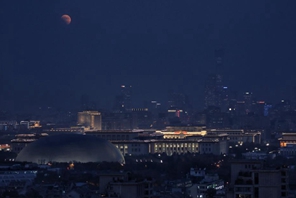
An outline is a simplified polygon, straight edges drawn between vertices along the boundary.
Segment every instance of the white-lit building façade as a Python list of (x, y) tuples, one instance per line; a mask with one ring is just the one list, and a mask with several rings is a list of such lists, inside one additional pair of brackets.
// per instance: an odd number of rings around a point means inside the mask
[(151, 154), (160, 153), (158, 154), (166, 153), (167, 155), (178, 154), (192, 153), (209, 154), (219, 155), (224, 154), (228, 154), (229, 142), (229, 135), (226, 133), (207, 133), (205, 129), (192, 131), (181, 129), (180, 127), (174, 128), (170, 127), (165, 131), (147, 131), (143, 130), (125, 131), (107, 131), (85, 132), (85, 134), (98, 136), (101, 138), (107, 139), (113, 143), (122, 153), (124, 155), (140, 155)]
[[(253, 138), (254, 135), (250, 135), (250, 133), (246, 133), (242, 130), (236, 130), (235, 132), (232, 130), (222, 130), (217, 131), (213, 130), (206, 130), (205, 127), (167, 127), (166, 130), (160, 131), (150, 130), (107, 130), (87, 131), (83, 133), (86, 135), (93, 135), (103, 139), (107, 139), (119, 149), (123, 155), (134, 155), (159, 154), (166, 153), (166, 155), (191, 153), (208, 154), (220, 155), (223, 154), (228, 154), (229, 143), (232, 143), (242, 141), (256, 142), (259, 138)], [(20, 143), (24, 142), (18, 137), (12, 141), (11, 144), (12, 150), (18, 153), (21, 149)], [(48, 135), (60, 133), (64, 133), (61, 131), (47, 131)], [(260, 132), (255, 132), (255, 137), (260, 136)], [(28, 143), (27, 141), (26, 144), (21, 144), (24, 148)], [(251, 138), (243, 138), (245, 137), (253, 137)]]

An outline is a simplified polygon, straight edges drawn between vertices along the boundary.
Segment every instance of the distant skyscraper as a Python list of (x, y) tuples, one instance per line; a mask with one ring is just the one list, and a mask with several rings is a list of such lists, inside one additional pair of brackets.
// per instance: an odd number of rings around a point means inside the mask
[(117, 111), (123, 112), (126, 111), (131, 111), (132, 107), (132, 86), (128, 85), (121, 85), (121, 87), (120, 94), (116, 96), (115, 101), (114, 110)]
[(245, 113), (247, 114), (251, 112), (253, 112), (253, 101), (254, 103), (253, 93), (251, 92), (246, 92), (243, 94), (243, 98), (245, 102)]
[(226, 112), (229, 106), (229, 92), (228, 87), (224, 86), (223, 86), (221, 90), (221, 107), (220, 105), (221, 111)]
[(127, 110), (131, 110), (132, 108), (132, 86), (130, 85), (122, 85), (121, 88), (121, 94), (123, 97), (123, 104), (125, 109)]
[(185, 94), (176, 92), (172, 90), (170, 90), (168, 96), (168, 107), (171, 108), (175, 108), (181, 110), (188, 110), (188, 108), (190, 108), (189, 100), (187, 95)]
[(217, 74), (212, 74), (210, 75), (209, 75), (206, 82), (205, 91), (205, 108), (207, 108), (211, 106), (220, 107), (221, 109), (223, 97), (223, 92), (222, 79), (221, 75)]
[(204, 100), (205, 108), (207, 108), (213, 106), (217, 107), (222, 108), (223, 104), (223, 101), (225, 97), (225, 92), (224, 88), (222, 84), (222, 78), (221, 71), (223, 63), (224, 51), (223, 49), (217, 49), (216, 51), (215, 49), (215, 54), (216, 66), (214, 72), (207, 77), (205, 88), (205, 96)]
[(270, 104), (266, 104), (265, 102), (264, 111), (264, 116), (268, 116), (269, 114), (269, 112), (272, 107), (272, 105)]

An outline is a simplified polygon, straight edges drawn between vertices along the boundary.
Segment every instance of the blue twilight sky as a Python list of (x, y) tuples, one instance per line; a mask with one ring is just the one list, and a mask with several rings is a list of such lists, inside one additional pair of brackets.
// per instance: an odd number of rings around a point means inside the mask
[[(118, 92), (121, 84), (133, 84), (134, 99), (139, 107), (143, 101), (155, 100), (166, 101), (168, 89), (181, 90), (189, 95), (195, 107), (201, 107), (206, 76), (214, 69), (215, 64), (214, 49), (223, 48), (225, 53), (222, 72), (225, 85), (234, 90), (243, 91), (252, 91), (257, 98), (274, 102), (280, 99), (290, 97), (290, 88), (296, 84), (295, 74), (296, 50), (296, 1), (256, 0), (214, 0), (210, 1), (190, 0), (135, 0), (131, 1), (95, 0), (56, 0), (50, 1), (30, 0), (0, 1), (0, 97), (1, 103), (0, 108), (11, 109), (42, 105), (72, 107), (79, 104), (80, 95), (87, 94), (102, 108), (112, 106), (114, 97)], [(59, 17), (64, 14), (69, 14), (73, 20), (70, 25), (64, 24)]]

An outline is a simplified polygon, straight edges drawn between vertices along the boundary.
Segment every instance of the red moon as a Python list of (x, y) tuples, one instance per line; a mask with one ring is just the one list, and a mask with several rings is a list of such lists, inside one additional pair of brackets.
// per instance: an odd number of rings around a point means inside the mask
[(61, 18), (68, 26), (71, 22), (71, 17), (69, 15), (65, 14), (61, 16)]

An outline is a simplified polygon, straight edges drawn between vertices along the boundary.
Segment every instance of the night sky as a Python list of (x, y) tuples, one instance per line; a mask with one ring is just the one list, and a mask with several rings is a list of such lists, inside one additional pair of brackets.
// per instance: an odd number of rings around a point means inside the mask
[[(133, 84), (134, 99), (139, 107), (144, 100), (155, 100), (166, 101), (168, 89), (182, 90), (189, 95), (197, 108), (202, 106), (205, 79), (215, 66), (214, 49), (223, 48), (225, 53), (222, 71), (225, 85), (232, 89), (240, 91), (252, 91), (258, 98), (273, 102), (290, 96), (290, 88), (296, 84), (295, 72), (296, 60), (296, 1), (256, 0), (229, 1), (225, 0), (200, 1), (194, 0), (182, 1), (178, 0), (135, 0), (131, 1), (93, 0), (58, 0), (47, 1), (33, 0), (29, 1), (18, 0), (14, 1), (0, 1), (0, 90), (1, 108), (13, 110), (21, 108), (41, 105), (73, 107), (78, 104), (81, 94), (87, 94), (102, 108), (111, 106), (121, 84)], [(70, 14), (73, 23), (66, 25), (61, 19), (62, 14)]]

